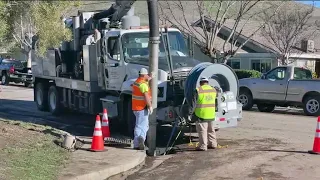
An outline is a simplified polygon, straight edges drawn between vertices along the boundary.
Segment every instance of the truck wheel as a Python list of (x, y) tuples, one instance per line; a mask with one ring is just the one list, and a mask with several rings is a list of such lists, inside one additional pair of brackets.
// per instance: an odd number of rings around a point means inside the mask
[(37, 105), (37, 108), (41, 111), (47, 111), (48, 109), (48, 102), (47, 91), (44, 87), (43, 83), (37, 83), (35, 86), (34, 91), (35, 101)]
[(240, 90), (239, 97), (238, 97), (240, 102), (243, 106), (242, 107), (243, 110), (250, 110), (253, 106), (253, 99), (251, 93), (247, 90)]
[(258, 110), (261, 112), (273, 112), (275, 108), (275, 105), (269, 104), (257, 104)]
[(5, 71), (2, 75), (1, 80), (1, 84), (4, 85), (8, 85), (9, 83), (9, 77), (7, 73)]
[(28, 88), (31, 87), (31, 83), (27, 82), (26, 83), (25, 81), (24, 86)]
[(62, 106), (61, 106), (59, 93), (56, 87), (57, 86), (52, 86), (49, 88), (48, 95), (48, 99), (49, 111), (54, 115), (59, 115), (61, 112)]
[(306, 98), (303, 103), (304, 103), (304, 105), (303, 109), (305, 114), (309, 116), (319, 116), (320, 114), (320, 96), (310, 96)]
[(126, 124), (127, 129), (126, 131), (128, 136), (132, 138), (134, 137), (134, 131), (136, 119), (134, 113), (133, 115), (132, 106), (132, 102), (131, 98), (127, 98), (125, 101), (125, 106), (124, 106), (126, 109), (124, 111), (126, 115), (124, 116)]

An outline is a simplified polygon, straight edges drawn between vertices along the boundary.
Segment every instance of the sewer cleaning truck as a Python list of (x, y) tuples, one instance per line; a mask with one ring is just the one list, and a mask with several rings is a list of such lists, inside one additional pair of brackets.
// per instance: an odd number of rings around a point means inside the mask
[[(33, 42), (32, 59), (32, 69), (34, 81), (34, 100), (39, 110), (48, 111), (55, 115), (59, 115), (66, 110), (92, 114), (102, 113), (103, 108), (107, 108), (109, 118), (114, 119), (132, 135), (135, 123), (135, 119), (131, 107), (132, 84), (137, 79), (139, 70), (143, 68), (149, 69), (149, 27), (140, 26), (140, 18), (134, 15), (134, 8), (130, 7), (124, 16), (118, 14), (117, 18), (96, 18), (107, 11), (86, 12), (80, 11), (70, 21), (66, 21), (73, 33), (73, 40), (62, 42), (60, 48), (49, 49), (44, 56), (38, 56), (37, 51), (37, 41)], [(200, 76), (205, 76), (209, 78), (209, 84), (218, 90), (216, 114), (217, 115), (216, 128), (235, 127), (242, 116), (242, 105), (238, 100), (238, 80), (234, 71), (228, 66), (224, 64), (201, 63), (193, 58), (185, 41), (183, 34), (176, 28), (160, 27), (160, 35), (158, 73), (158, 104), (156, 117), (159, 123), (172, 123), (179, 117), (183, 117), (191, 98), (191, 93), (199, 84)]]

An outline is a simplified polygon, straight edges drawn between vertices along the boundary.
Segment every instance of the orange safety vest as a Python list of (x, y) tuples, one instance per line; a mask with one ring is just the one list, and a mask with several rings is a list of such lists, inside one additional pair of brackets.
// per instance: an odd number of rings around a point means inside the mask
[(149, 86), (147, 81), (146, 81), (141, 78), (139, 78), (133, 83), (132, 88), (132, 110), (135, 111), (139, 111), (144, 109), (145, 108), (147, 104), (143, 94), (140, 90), (139, 87), (141, 84), (146, 83), (148, 86), (148, 94), (151, 99), (151, 90)]

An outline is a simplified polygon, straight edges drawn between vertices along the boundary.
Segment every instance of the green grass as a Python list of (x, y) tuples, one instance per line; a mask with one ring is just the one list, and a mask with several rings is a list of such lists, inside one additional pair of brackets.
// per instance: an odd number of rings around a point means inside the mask
[[(6, 147), (0, 151), (2, 158), (4, 162), (7, 167), (5, 167), (5, 175), (6, 179), (23, 180), (49, 180), (54, 179), (58, 176), (59, 172), (70, 156), (70, 153), (64, 149), (58, 146), (53, 142), (57, 138), (49, 134), (35, 133), (34, 135), (24, 138), (20, 138), (18, 143), (15, 143), (15, 145)], [(32, 127), (32, 124), (28, 123), (21, 123), (20, 121), (21, 128)], [(48, 128), (43, 127), (44, 130)]]

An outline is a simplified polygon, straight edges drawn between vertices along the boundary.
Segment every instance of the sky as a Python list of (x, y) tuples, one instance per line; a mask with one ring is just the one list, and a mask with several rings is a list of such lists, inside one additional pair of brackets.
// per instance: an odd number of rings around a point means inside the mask
[[(313, 3), (313, 1), (307, 1), (299, 0), (301, 1), (297, 1), (301, 3), (308, 4), (312, 5)], [(315, 6), (320, 8), (320, 1), (314, 1), (315, 5)]]

